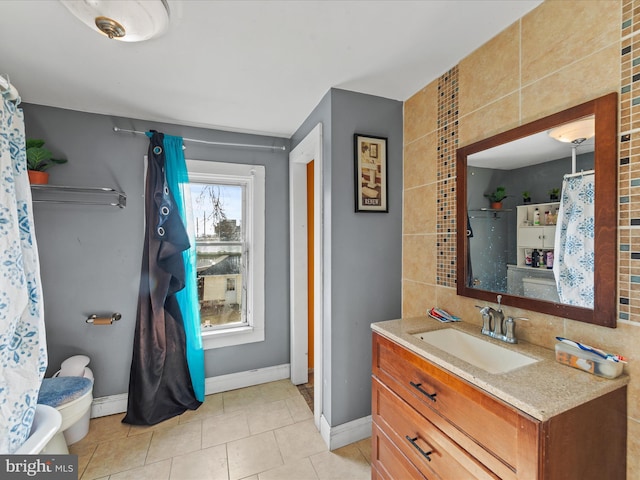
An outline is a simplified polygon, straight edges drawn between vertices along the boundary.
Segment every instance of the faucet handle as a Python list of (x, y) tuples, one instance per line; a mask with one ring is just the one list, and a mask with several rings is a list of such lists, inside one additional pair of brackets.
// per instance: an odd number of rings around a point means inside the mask
[(482, 329), (482, 333), (490, 332), (492, 325), (492, 314), (490, 313), (494, 310), (488, 306), (481, 307), (476, 305), (476, 307), (480, 309), (480, 314), (482, 315), (483, 323)]
[(502, 310), (501, 309), (501, 307), (502, 295), (497, 295), (498, 311)]
[(513, 344), (517, 343), (517, 339), (515, 335), (515, 329), (516, 325), (515, 321), (516, 319), (521, 320), (530, 320), (525, 317), (516, 317), (515, 319), (512, 317), (508, 317), (505, 322), (505, 341), (509, 343), (513, 343)]

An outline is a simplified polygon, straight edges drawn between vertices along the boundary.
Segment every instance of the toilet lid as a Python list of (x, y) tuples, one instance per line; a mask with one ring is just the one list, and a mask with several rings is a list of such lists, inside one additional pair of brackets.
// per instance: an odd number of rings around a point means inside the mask
[(92, 389), (93, 383), (91, 379), (82, 377), (57, 377), (53, 378), (45, 378), (41, 385), (37, 403), (48, 405), (52, 407), (57, 408), (81, 397)]
[(75, 355), (63, 361), (60, 369), (59, 376), (82, 376), (86, 366), (90, 363), (90, 358), (85, 355)]

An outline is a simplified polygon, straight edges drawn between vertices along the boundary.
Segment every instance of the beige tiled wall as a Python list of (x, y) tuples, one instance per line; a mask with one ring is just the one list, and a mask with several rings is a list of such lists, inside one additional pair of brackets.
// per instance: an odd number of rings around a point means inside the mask
[[(451, 219), (455, 223), (455, 199), (442, 203), (441, 192), (450, 192), (455, 185), (455, 171), (450, 178), (450, 165), (443, 165), (442, 139), (453, 135), (455, 147), (464, 145), (613, 91), (620, 92), (620, 135), (629, 135), (629, 142), (621, 142), (619, 174), (619, 271), (618, 328), (611, 329), (512, 308), (509, 314), (530, 318), (519, 323), (517, 335), (524, 340), (552, 349), (557, 335), (574, 338), (625, 354), (630, 359), (627, 371), (631, 377), (628, 399), (628, 478), (640, 478), (640, 147), (640, 58), (640, 0), (573, 1), (565, 0), (548, 0), (461, 61), (459, 65), (424, 87), (405, 103), (404, 136), (403, 311), (403, 316), (423, 315), (432, 305), (447, 308), (472, 323), (481, 324), (474, 300), (457, 296), (455, 289), (455, 228), (449, 229)], [(455, 78), (456, 116), (444, 119), (442, 83)]]

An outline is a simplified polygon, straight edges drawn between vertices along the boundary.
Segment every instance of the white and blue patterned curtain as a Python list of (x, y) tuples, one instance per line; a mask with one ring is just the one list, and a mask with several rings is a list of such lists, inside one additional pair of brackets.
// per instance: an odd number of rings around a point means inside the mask
[(46, 340), (43, 313), (39, 261), (35, 237), (30, 186), (28, 180), (26, 163), (24, 120), (22, 110), (12, 101), (2, 98), (2, 109), (0, 113), (0, 176), (1, 180), (0, 203), (0, 454), (12, 453), (28, 439), (35, 411), (39, 390), (47, 365)]
[(554, 273), (560, 301), (565, 304), (589, 308), (593, 308), (594, 295), (594, 222), (595, 178), (593, 173), (583, 175), (573, 176), (564, 179), (556, 232), (555, 247)]

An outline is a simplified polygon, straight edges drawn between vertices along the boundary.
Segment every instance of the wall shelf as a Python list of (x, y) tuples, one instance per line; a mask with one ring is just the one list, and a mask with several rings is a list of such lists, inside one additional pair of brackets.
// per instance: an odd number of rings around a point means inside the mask
[(513, 210), (511, 209), (505, 208), (505, 209), (481, 208), (477, 209), (471, 209), (468, 211), (479, 211), (498, 212), (509, 212)]
[(480, 208), (478, 209), (468, 209), (469, 217), (473, 219), (478, 218), (482, 219), (483, 218), (493, 218), (497, 219), (501, 217), (497, 216), (501, 213), (507, 213), (512, 211), (512, 209), (505, 208), (505, 209)]
[(53, 185), (31, 185), (34, 203), (51, 203), (68, 204), (95, 205), (116, 206), (123, 209), (126, 205), (126, 194), (111, 188), (103, 187), (84, 187)]

